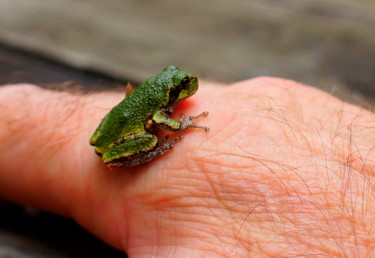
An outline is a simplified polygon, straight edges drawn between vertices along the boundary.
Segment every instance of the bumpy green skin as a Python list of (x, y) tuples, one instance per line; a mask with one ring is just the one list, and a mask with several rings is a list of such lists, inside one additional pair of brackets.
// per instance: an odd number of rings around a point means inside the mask
[(198, 88), (198, 82), (197, 77), (189, 73), (182, 71), (177, 66), (168, 66), (159, 74), (154, 76), (142, 84), (129, 96), (128, 96), (112, 109), (104, 118), (90, 139), (90, 144), (95, 146), (95, 152), (102, 157), (103, 161), (110, 166), (132, 166), (142, 164), (162, 154), (173, 147), (173, 144), (178, 140), (173, 140), (167, 143), (159, 144), (157, 138), (153, 133), (157, 126), (174, 131), (182, 131), (190, 127), (202, 128), (208, 131), (208, 128), (195, 125), (191, 121), (201, 116), (207, 115), (207, 113), (203, 113), (187, 122), (174, 120), (168, 117), (172, 112), (177, 103), (194, 94)]

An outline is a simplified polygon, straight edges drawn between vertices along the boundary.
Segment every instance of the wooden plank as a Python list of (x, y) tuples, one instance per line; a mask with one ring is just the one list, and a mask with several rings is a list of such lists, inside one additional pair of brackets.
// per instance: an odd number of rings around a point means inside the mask
[(343, 84), (352, 87), (360, 87), (372, 93), (375, 83), (374, 62), (375, 49), (375, 2), (370, 0), (278, 0), (239, 0), (235, 1), (215, 0), (200, 1), (196, 0), (186, 1), (161, 0), (157, 1), (128, 1), (110, 0), (106, 1), (72, 0), (1, 0), (0, 5), (0, 41), (51, 57), (71, 65), (101, 71), (119, 78), (129, 78), (140, 81), (155, 73), (168, 64), (176, 64), (188, 70), (194, 71), (205, 78), (227, 82), (235, 81), (261, 75), (281, 76), (316, 85), (328, 91)]

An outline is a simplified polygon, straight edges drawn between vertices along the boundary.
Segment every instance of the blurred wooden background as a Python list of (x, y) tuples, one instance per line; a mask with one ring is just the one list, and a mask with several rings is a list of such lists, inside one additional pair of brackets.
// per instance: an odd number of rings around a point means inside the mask
[(0, 0), (0, 42), (50, 58), (77, 68), (90, 69), (116, 78), (140, 81), (159, 71), (168, 64), (176, 64), (207, 79), (224, 82), (232, 82), (262, 75), (286, 77), (339, 94), (347, 89), (362, 92), (367, 96), (373, 96), (375, 91), (375, 1), (371, 0), (243, 0), (229, 1), (225, 0), (187, 1), (159, 0), (154, 1), (86, 0)]
[[(26, 81), (36, 83), (50, 83), (68, 81), (76, 81), (90, 88), (101, 88), (128, 80), (140, 82), (170, 64), (175, 64), (208, 80), (229, 83), (257, 76), (280, 76), (313, 85), (347, 100), (358, 103), (367, 100), (375, 99), (375, 0), (227, 0), (183, 1), (161, 0), (148, 1), (122, 0), (0, 0), (0, 83)], [(0, 225), (0, 257), (80, 257), (84, 256), (99, 257), (119, 257), (119, 253), (104, 247), (92, 240), (75, 243), (69, 240), (69, 234), (83, 234), (75, 227), (66, 229), (66, 242), (61, 245), (51, 245), (51, 238), (60, 235), (66, 221), (50, 222), (17, 211), (1, 208), (0, 215), (3, 219)], [(39, 228), (49, 228), (43, 238), (36, 234)], [(36, 219), (40, 224), (36, 227), (30, 227)], [(79, 253), (78, 246), (88, 250)], [(20, 228), (19, 220), (26, 221)], [(99, 245), (100, 252), (93, 247)], [(63, 241), (58, 237), (55, 243)]]

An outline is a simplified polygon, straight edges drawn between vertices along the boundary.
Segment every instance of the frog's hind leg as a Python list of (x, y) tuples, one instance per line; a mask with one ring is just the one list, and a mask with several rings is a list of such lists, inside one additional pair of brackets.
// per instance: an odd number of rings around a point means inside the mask
[(141, 152), (138, 153), (125, 158), (121, 158), (118, 160), (113, 161), (115, 162), (110, 162), (109, 166), (115, 166), (119, 167), (124, 166), (131, 167), (143, 164), (150, 161), (159, 156), (160, 156), (169, 150), (173, 148), (174, 144), (178, 141), (182, 139), (182, 136), (178, 136), (169, 141), (168, 142), (168, 137), (163, 138), (153, 149)]
[(140, 153), (142, 154), (127, 161), (123, 164), (122, 165), (131, 167), (134, 166), (140, 165), (150, 161), (157, 157), (162, 155), (169, 150), (171, 150), (176, 142), (182, 139), (182, 135), (177, 137), (172, 139), (173, 140), (168, 141), (165, 139), (152, 150), (144, 153)]
[(147, 151), (152, 150), (158, 145), (158, 139), (155, 135), (149, 134), (144, 134), (135, 138), (127, 140), (117, 145), (105, 153), (103, 154), (102, 158), (105, 164), (109, 166), (123, 166), (136, 155), (147, 152)]

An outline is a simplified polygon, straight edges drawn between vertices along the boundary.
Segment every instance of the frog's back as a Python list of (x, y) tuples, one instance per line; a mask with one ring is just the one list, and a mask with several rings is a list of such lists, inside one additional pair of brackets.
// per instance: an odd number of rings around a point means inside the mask
[(172, 78), (162, 78), (155, 76), (142, 84), (129, 96), (124, 99), (109, 112), (104, 118), (94, 133), (90, 140), (91, 144), (104, 149), (109, 145), (126, 136), (145, 131), (145, 125), (148, 119), (159, 110), (168, 103), (168, 87), (172, 82)]

